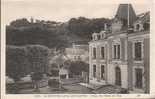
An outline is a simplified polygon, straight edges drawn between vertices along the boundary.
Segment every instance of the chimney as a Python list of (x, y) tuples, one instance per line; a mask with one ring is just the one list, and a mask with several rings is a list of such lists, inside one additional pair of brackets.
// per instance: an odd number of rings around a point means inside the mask
[(104, 23), (104, 30), (107, 31), (108, 30), (107, 23)]

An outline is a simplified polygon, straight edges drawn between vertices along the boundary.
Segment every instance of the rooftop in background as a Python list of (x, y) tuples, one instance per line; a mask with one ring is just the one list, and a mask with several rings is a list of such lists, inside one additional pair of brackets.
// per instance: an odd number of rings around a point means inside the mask
[(88, 40), (83, 41), (82, 39), (82, 41), (78, 41), (72, 42), (73, 44), (78, 45), (88, 45)]

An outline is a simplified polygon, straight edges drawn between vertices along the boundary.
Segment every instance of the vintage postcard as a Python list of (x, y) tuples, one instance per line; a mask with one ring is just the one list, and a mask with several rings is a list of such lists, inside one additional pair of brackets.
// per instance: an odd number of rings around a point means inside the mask
[(155, 15), (154, 11), (155, 3), (153, 0), (107, 0), (109, 1), (101, 0), (2, 0), (1, 3), (1, 79), (1, 99), (25, 99), (29, 98), (31, 99), (38, 98), (42, 99), (55, 98), (117, 98), (146, 98), (155, 98), (155, 82), (154, 78), (155, 63), (153, 59), (155, 54), (154, 49), (155, 44), (154, 37), (154, 20), (153, 16)]

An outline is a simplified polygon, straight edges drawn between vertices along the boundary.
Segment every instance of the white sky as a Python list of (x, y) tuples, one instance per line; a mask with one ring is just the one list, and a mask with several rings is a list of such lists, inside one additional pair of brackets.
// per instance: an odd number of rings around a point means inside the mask
[[(19, 18), (26, 18), (30, 19), (30, 17), (32, 17), (36, 19), (50, 20), (55, 21), (68, 21), (70, 18), (82, 16), (89, 18), (101, 18), (99, 17), (111, 18), (114, 16), (117, 10), (119, 3), (126, 3), (130, 2), (131, 4), (131, 0), (2, 0), (2, 11), (3, 17), (4, 15), (3, 21), (7, 24), (12, 21)], [(149, 11), (149, 9), (150, 5), (152, 0), (132, 0), (132, 5), (137, 15), (138, 14), (144, 12)]]

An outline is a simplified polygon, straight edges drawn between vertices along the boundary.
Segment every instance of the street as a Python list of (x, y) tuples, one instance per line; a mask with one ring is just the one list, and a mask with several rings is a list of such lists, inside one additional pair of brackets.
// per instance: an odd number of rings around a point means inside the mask
[(63, 90), (51, 90), (53, 89), (48, 86), (42, 88), (41, 87), (39, 92), (34, 91), (34, 89), (24, 89), (19, 91), (19, 94), (93, 94), (92, 90), (77, 83), (73, 84), (69, 84), (61, 86), (63, 87)]

